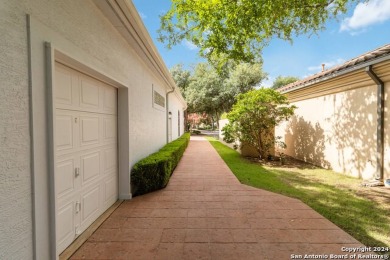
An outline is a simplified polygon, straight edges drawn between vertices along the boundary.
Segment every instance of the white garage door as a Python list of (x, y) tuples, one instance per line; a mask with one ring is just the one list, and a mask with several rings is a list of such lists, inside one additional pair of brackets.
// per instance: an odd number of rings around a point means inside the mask
[(55, 145), (56, 155), (55, 162), (56, 218), (56, 232), (58, 252), (62, 252), (72, 241), (118, 199), (117, 131), (117, 90), (113, 87), (60, 64), (56, 63), (55, 74)]

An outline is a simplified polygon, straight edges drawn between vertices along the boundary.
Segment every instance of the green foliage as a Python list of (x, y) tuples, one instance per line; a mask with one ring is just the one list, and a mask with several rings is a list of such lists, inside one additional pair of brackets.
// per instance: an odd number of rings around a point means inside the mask
[(281, 87), (285, 86), (291, 83), (298, 81), (299, 79), (298, 77), (288, 76), (284, 77), (282, 76), (278, 76), (274, 81), (272, 87), (270, 88), (277, 89)]
[(227, 114), (225, 111), (220, 117), (220, 119), (227, 119)]
[(223, 92), (223, 87), (222, 80), (220, 76), (212, 67), (205, 63), (199, 63), (196, 67), (191, 76), (191, 80), (189, 85), (186, 91), (186, 100), (188, 104), (188, 108), (190, 112), (196, 112), (201, 113), (205, 112), (209, 114), (213, 114), (217, 111), (221, 110), (223, 106), (223, 99), (224, 101)]
[(238, 95), (253, 89), (266, 77), (266, 74), (262, 72), (262, 68), (260, 63), (251, 64), (247, 63), (235, 64), (232, 63), (226, 64), (219, 72), (212, 66), (206, 63), (200, 63), (195, 68), (190, 78), (190, 82), (185, 93), (186, 98), (189, 108), (189, 112), (196, 113), (205, 113), (212, 117), (213, 121), (217, 121), (222, 113), (230, 110)]
[(365, 197), (366, 192), (361, 190), (361, 180), (341, 175), (330, 170), (326, 170), (317, 168), (313, 169), (300, 169), (296, 168), (292, 169), (281, 169), (267, 168), (251, 162), (240, 156), (239, 153), (212, 138), (207, 138), (241, 183), (299, 199), (344, 230), (365, 245), (373, 247), (384, 246), (390, 247), (390, 215), (387, 209), (371, 198), (369, 194)]
[(190, 72), (190, 71), (184, 69), (182, 64), (178, 64), (176, 65), (170, 69), (170, 72), (176, 84), (179, 88), (183, 97), (185, 97), (185, 93), (188, 86), (189, 86), (191, 73)]
[(131, 171), (131, 181), (133, 193), (134, 196), (140, 195), (160, 189), (164, 188), (168, 184), (171, 174), (179, 162), (187, 146), (188, 146), (190, 134), (186, 132), (184, 135), (170, 143), (169, 143), (157, 152), (152, 154), (136, 163)]
[(262, 63), (249, 64), (251, 63), (241, 63), (236, 65), (233, 65), (229, 72), (228, 77), (226, 78), (224, 83), (226, 87), (225, 87), (228, 91), (229, 107), (229, 111), (231, 107), (236, 101), (236, 97), (240, 94), (245, 93), (249, 91), (254, 89), (255, 86), (258, 86), (261, 81), (267, 77), (266, 73), (262, 72)]
[(201, 131), (197, 130), (193, 130), (192, 129), (191, 134), (198, 135), (202, 134), (201, 133)]
[(275, 0), (196, 0), (192, 1), (184, 0), (172, 0), (171, 8), (161, 18), (161, 26), (159, 32), (159, 41), (167, 43), (168, 47), (179, 44), (185, 39), (199, 47), (199, 54), (210, 60), (214, 59), (221, 63), (231, 59), (247, 62), (258, 61), (263, 47), (267, 45), (272, 38), (276, 38), (291, 41), (293, 36), (304, 34), (313, 34), (324, 28), (325, 23), (329, 18), (334, 18), (340, 13), (346, 13), (348, 3), (361, 2), (365, 0), (301, 0), (297, 1)]
[(267, 156), (270, 148), (275, 144), (275, 140), (278, 141), (279, 137), (274, 137), (273, 132), (276, 125), (292, 116), (296, 107), (289, 104), (286, 97), (273, 89), (262, 88), (257, 90), (253, 90), (246, 93), (238, 95), (238, 100), (237, 102), (227, 116), (229, 122), (222, 130), (224, 134), (224, 140), (229, 143), (235, 142), (237, 139), (241, 143), (245, 143), (254, 147), (262, 157)]

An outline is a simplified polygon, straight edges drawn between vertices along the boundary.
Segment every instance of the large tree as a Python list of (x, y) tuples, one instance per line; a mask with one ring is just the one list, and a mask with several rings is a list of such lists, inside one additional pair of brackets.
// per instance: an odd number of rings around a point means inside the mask
[(196, 67), (191, 77), (190, 82), (185, 94), (188, 105), (189, 112), (196, 113), (206, 113), (211, 117), (213, 122), (217, 121), (220, 115), (224, 110), (225, 100), (225, 92), (224, 88), (223, 81), (220, 74), (212, 67), (205, 63), (199, 63)]
[(260, 83), (267, 78), (267, 74), (262, 71), (262, 63), (256, 63), (252, 64), (248, 63), (239, 63), (238, 65), (234, 65), (230, 66), (230, 70), (228, 71), (227, 76), (224, 80), (225, 98), (225, 105), (226, 107), (225, 112), (228, 112), (236, 101), (238, 95), (253, 90), (256, 86), (260, 87)]
[(191, 72), (183, 68), (183, 64), (178, 64), (176, 65), (170, 69), (170, 72), (176, 84), (179, 88), (183, 96), (184, 97), (185, 97), (185, 93), (188, 86), (189, 86), (190, 80)]
[(297, 81), (300, 80), (298, 77), (290, 76), (278, 76), (274, 81), (272, 86), (270, 88), (277, 89), (284, 86)]
[(244, 93), (253, 89), (266, 77), (266, 74), (262, 72), (261, 64), (257, 63), (253, 64), (243, 63), (237, 64), (225, 64), (226, 66), (221, 71), (217, 71), (214, 66), (204, 63), (200, 63), (195, 68), (189, 79), (189, 83), (185, 91), (186, 100), (189, 107), (189, 112), (201, 113), (205, 113), (209, 115), (213, 122), (217, 122), (223, 112), (229, 111), (236, 100), (236, 98), (240, 93)]
[(172, 0), (171, 9), (162, 15), (159, 40), (167, 43), (168, 47), (178, 44), (185, 39), (199, 47), (199, 53), (208, 58), (216, 57), (249, 62), (259, 59), (262, 48), (273, 38), (278, 38), (291, 41), (293, 36), (301, 34), (313, 34), (324, 28), (325, 21), (336, 16), (340, 13), (345, 13), (348, 3), (365, 1), (363, 0), (191, 0)]
[(286, 97), (273, 89), (267, 88), (260, 88), (262, 89), (253, 90), (238, 96), (238, 101), (227, 115), (229, 122), (222, 130), (224, 134), (224, 140), (229, 143), (238, 141), (242, 144), (244, 143), (256, 148), (261, 158), (267, 156), (270, 148), (274, 146), (277, 141), (284, 146), (286, 146), (279, 141), (280, 138), (274, 136), (273, 132), (276, 125), (292, 116), (294, 112), (295, 106), (290, 105)]

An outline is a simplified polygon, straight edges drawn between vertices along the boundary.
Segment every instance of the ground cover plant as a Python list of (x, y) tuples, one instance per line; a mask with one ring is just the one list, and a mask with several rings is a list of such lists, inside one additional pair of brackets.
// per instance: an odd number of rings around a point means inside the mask
[(361, 180), (316, 167), (285, 168), (280, 168), (269, 166), (265, 166), (242, 157), (238, 152), (230, 148), (213, 138), (207, 137), (210, 142), (241, 183), (292, 197), (299, 199), (344, 230), (362, 243), (367, 246), (376, 247), (381, 246), (390, 247), (390, 219), (389, 192), (381, 194), (379, 189), (365, 188), (361, 188)]

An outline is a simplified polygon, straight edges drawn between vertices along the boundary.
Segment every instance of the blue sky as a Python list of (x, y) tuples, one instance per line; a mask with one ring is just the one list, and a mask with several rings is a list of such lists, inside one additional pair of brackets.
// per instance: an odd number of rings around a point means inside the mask
[[(295, 76), (301, 78), (307, 77), (320, 71), (323, 63), (329, 68), (386, 44), (390, 43), (390, 0), (371, 0), (367, 3), (361, 3), (352, 5), (348, 10), (347, 14), (340, 16), (338, 20), (333, 20), (328, 22), (324, 31), (310, 37), (306, 35), (295, 37), (292, 44), (288, 42), (275, 39), (263, 50), (263, 70), (268, 73), (268, 80), (261, 84), (265, 86), (270, 86), (275, 78), (279, 75), (286, 76)], [(157, 32), (160, 22), (159, 16), (168, 10), (170, 6), (170, 0), (132, 0), (137, 9), (168, 68), (170, 68), (176, 64), (181, 63), (190, 68), (194, 64), (204, 61), (202, 58), (198, 57), (196, 46), (189, 42), (183, 42), (169, 50), (161, 43), (157, 41)]]

